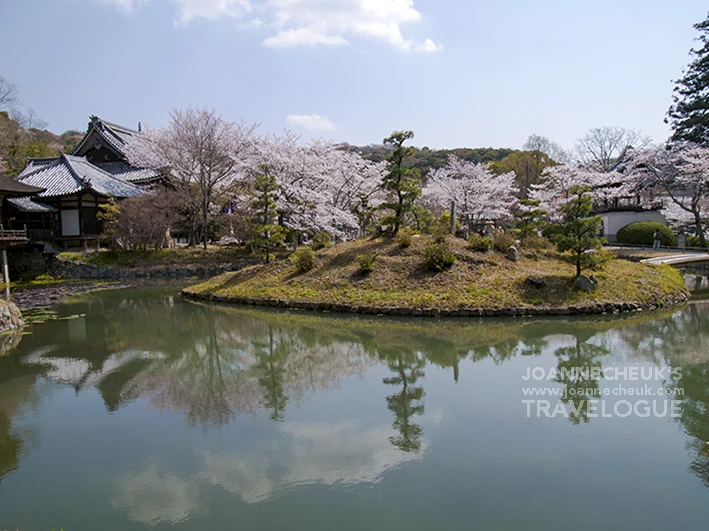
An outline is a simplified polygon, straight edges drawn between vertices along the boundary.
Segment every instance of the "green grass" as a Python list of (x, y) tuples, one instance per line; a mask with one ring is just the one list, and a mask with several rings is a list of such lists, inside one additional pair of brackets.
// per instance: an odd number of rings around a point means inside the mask
[[(268, 265), (253, 266), (237, 272), (225, 274), (188, 289), (194, 294), (286, 300), (296, 302), (320, 302), (383, 307), (434, 308), (484, 308), (584, 306), (599, 303), (641, 303), (657, 301), (671, 294), (686, 292), (684, 280), (678, 271), (667, 266), (655, 266), (615, 260), (606, 265), (603, 271), (595, 272), (600, 281), (598, 290), (590, 295), (579, 291), (573, 285), (574, 267), (560, 259), (555, 252), (528, 254), (523, 251), (519, 263), (511, 263), (500, 253), (481, 253), (470, 250), (463, 240), (451, 239), (451, 247), (457, 259), (451, 268), (439, 273), (425, 271), (421, 254), (429, 241), (428, 237), (416, 238), (410, 248), (402, 249), (393, 240), (383, 239), (349, 242), (318, 252), (318, 267), (304, 274), (298, 274), (292, 263), (283, 261)], [(379, 253), (376, 266), (369, 275), (363, 276), (358, 270), (357, 256), (363, 253)], [(530, 275), (544, 278), (546, 286), (540, 289), (527, 286), (525, 282)]]

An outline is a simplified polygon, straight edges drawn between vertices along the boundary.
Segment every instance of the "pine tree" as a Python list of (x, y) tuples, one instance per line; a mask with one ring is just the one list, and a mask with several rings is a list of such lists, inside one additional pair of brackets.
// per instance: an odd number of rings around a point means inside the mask
[(547, 211), (540, 207), (541, 203), (539, 200), (526, 199), (519, 202), (520, 206), (519, 210), (514, 214), (515, 222), (515, 228), (519, 230), (520, 237), (524, 237), (536, 235), (538, 230), (542, 229), (544, 225), (544, 218), (548, 215)]
[(256, 214), (249, 220), (253, 227), (253, 236), (247, 244), (264, 251), (266, 262), (270, 263), (272, 250), (285, 242), (285, 232), (282, 226), (277, 224), (276, 195), (280, 187), (269, 165), (262, 164), (259, 168), (261, 173), (254, 180), (255, 197), (251, 205)]
[(588, 188), (575, 186), (569, 189), (570, 198), (568, 202), (562, 205), (561, 209), (564, 214), (563, 233), (557, 237), (557, 247), (560, 252), (571, 252), (566, 259), (576, 266), (576, 277), (580, 276), (583, 269), (589, 268), (597, 264), (598, 260), (596, 253), (589, 253), (589, 251), (600, 251), (604, 242), (603, 238), (597, 238), (602, 221), (601, 216), (591, 216), (592, 210), (592, 198)]
[(673, 133), (671, 140), (675, 142), (687, 141), (709, 147), (709, 16), (702, 22), (698, 23), (693, 26), (700, 34), (697, 39), (701, 46), (690, 49), (690, 56), (694, 58), (685, 70), (682, 78), (675, 81), (673, 103), (669, 109), (666, 121), (670, 123)]
[(393, 226), (391, 233), (395, 236), (401, 227), (405, 217), (413, 208), (416, 201), (422, 194), (420, 171), (416, 169), (404, 168), (405, 161), (415, 153), (415, 149), (410, 147), (404, 147), (405, 142), (414, 137), (414, 133), (410, 131), (399, 131), (384, 140), (384, 144), (393, 150), (388, 160), (388, 173), (383, 177), (382, 186), (385, 190), (394, 192), (393, 200), (382, 205), (383, 208), (388, 208), (394, 211), (394, 215), (387, 219)]

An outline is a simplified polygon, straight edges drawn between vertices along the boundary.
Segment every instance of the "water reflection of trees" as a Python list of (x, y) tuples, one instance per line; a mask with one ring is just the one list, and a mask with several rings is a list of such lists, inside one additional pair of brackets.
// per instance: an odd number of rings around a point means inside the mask
[(424, 377), (424, 369), (426, 365), (426, 359), (421, 353), (408, 350), (397, 350), (382, 349), (380, 355), (394, 375), (383, 379), (383, 383), (399, 390), (386, 398), (388, 408), (395, 416), (393, 427), (399, 433), (389, 439), (394, 446), (405, 452), (418, 452), (421, 448), (422, 427), (413, 421), (414, 415), (420, 416), (424, 414), (425, 408), (423, 401), (425, 394), (423, 387), (417, 384), (420, 378)]
[(610, 351), (606, 346), (592, 343), (593, 333), (578, 333), (574, 338), (574, 345), (557, 349), (554, 353), (558, 360), (556, 382), (564, 385), (564, 393), (561, 402), (570, 406), (569, 420), (574, 424), (587, 423), (589, 419), (589, 414), (593, 413), (591, 400), (598, 399), (599, 378), (595, 377), (594, 369), (600, 374), (603, 364), (602, 358), (608, 355)]
[[(364, 373), (371, 366), (383, 360), (392, 372), (383, 382), (390, 390), (385, 404), (392, 412), (397, 435), (390, 441), (399, 449), (418, 451), (423, 433), (417, 420), (424, 412), (424, 369), (428, 363), (451, 371), (453, 381), (459, 381), (462, 360), (477, 362), (489, 360), (499, 365), (517, 356), (539, 356), (550, 344), (549, 334), (572, 336), (574, 345), (557, 349), (558, 368), (599, 366), (608, 349), (592, 338), (605, 331), (628, 325), (617, 333), (638, 352), (654, 352), (658, 340), (677, 345), (685, 335), (695, 348), (708, 340), (696, 320), (702, 316), (691, 310), (658, 321), (658, 315), (543, 321), (441, 321), (433, 328), (428, 321), (373, 320), (344, 317), (316, 317), (300, 314), (221, 308), (183, 302), (169, 291), (156, 294), (155, 290), (95, 294), (85, 302), (63, 308), (64, 315), (85, 314), (82, 318), (44, 323), (41, 334), (28, 335), (16, 349), (27, 370), (43, 370), (50, 378), (73, 386), (78, 391), (92, 386), (99, 390), (109, 410), (114, 410), (139, 397), (146, 397), (158, 408), (184, 412), (190, 424), (219, 427), (232, 421), (237, 415), (267, 410), (273, 420), (283, 420), (288, 408), (296, 406), (307, 394), (339, 385), (343, 378)], [(558, 380), (569, 389), (596, 389), (599, 382)], [(591, 397), (582, 393), (573, 397), (573, 406)], [(588, 410), (582, 412), (573, 422), (587, 422)]]
[(688, 468), (709, 488), (709, 303), (703, 302), (689, 305), (684, 311), (675, 313), (660, 320), (619, 331), (620, 336), (638, 356), (648, 359), (659, 365), (671, 366), (681, 369), (681, 380), (669, 379), (665, 385), (669, 388), (682, 388), (685, 395), (676, 397), (681, 403), (681, 415), (677, 419), (683, 430), (689, 437), (687, 445), (693, 451), (693, 461)]
[(36, 406), (38, 397), (34, 390), (37, 375), (33, 373), (28, 374), (18, 366), (18, 360), (13, 358), (0, 358), (0, 483), (5, 476), (16, 470), (23, 455), (27, 453), (33, 445), (36, 433), (27, 429), (20, 431), (13, 424), (13, 418), (26, 408)]
[(286, 377), (286, 365), (289, 355), (288, 345), (284, 342), (275, 343), (273, 327), (268, 326), (268, 342), (253, 341), (254, 353), (257, 362), (253, 365), (253, 371), (257, 374), (258, 382), (263, 390), (263, 404), (265, 408), (272, 410), (271, 419), (275, 421), (282, 420), (288, 399), (284, 392), (284, 381)]

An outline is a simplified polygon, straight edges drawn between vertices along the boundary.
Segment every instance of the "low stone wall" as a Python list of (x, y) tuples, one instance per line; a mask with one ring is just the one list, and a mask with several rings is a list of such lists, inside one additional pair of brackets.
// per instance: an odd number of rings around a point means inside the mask
[(615, 314), (658, 309), (682, 304), (688, 301), (690, 297), (684, 293), (669, 295), (662, 300), (651, 303), (601, 303), (592, 305), (551, 308), (522, 307), (501, 309), (497, 308), (464, 308), (458, 309), (412, 308), (358, 306), (353, 305), (251, 298), (246, 298), (211, 295), (204, 295), (193, 292), (188, 288), (181, 291), (184, 297), (190, 299), (243, 305), (326, 312), (394, 316), (429, 317), (495, 317), (506, 316), (511, 317), (534, 316), (560, 316), (594, 314)]
[(100, 266), (54, 259), (50, 267), (49, 274), (55, 278), (85, 280), (114, 280), (112, 281), (139, 279), (176, 280), (190, 278), (210, 278), (229, 271), (235, 271), (261, 262), (257, 260), (246, 260), (231, 264), (198, 264), (162, 265), (135, 267)]

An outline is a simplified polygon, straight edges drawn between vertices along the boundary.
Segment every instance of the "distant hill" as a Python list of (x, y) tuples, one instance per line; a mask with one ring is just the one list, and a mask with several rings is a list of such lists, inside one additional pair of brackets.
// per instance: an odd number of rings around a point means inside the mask
[[(432, 169), (437, 169), (446, 165), (451, 154), (455, 155), (465, 160), (475, 163), (492, 163), (500, 161), (519, 150), (506, 148), (463, 148), (434, 150), (427, 147), (422, 148), (415, 148), (415, 154), (407, 162), (407, 167), (419, 169), (423, 177)], [(389, 150), (385, 146), (372, 144), (365, 146), (356, 146), (346, 143), (342, 145), (344, 149), (360, 153), (364, 158), (376, 162), (385, 161), (389, 154)]]
[(58, 156), (60, 152), (69, 153), (75, 148), (83, 137), (83, 133), (74, 129), (58, 135), (46, 130), (30, 127), (25, 127), (21, 121), (10, 117), (8, 113), (3, 111), (0, 115), (0, 174), (14, 176), (20, 173), (25, 167), (27, 158), (46, 157)]

